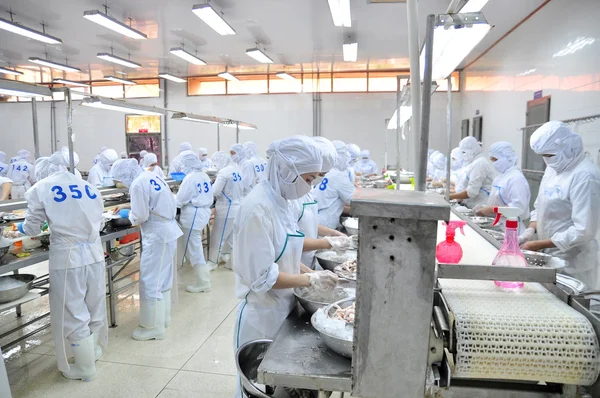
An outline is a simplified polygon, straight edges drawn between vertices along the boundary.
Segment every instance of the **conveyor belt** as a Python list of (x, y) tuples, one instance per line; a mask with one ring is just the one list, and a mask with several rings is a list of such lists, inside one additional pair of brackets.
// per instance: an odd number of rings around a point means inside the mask
[(458, 280), (439, 280), (443, 294), (447, 301), (454, 321), (457, 343), (453, 376), (458, 378), (537, 381), (581, 385), (591, 385), (597, 380), (600, 369), (600, 351), (597, 337), (590, 323), (584, 316), (561, 301), (537, 283), (526, 283), (522, 289), (510, 290), (497, 287), (492, 281)]

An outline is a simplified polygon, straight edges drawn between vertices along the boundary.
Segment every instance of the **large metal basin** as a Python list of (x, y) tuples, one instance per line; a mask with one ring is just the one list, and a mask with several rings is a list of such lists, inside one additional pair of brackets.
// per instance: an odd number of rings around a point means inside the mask
[(343, 283), (348, 281), (340, 280), (332, 296), (334, 299), (330, 301), (326, 302), (322, 300), (312, 300), (304, 294), (307, 289), (299, 288), (294, 288), (294, 294), (303, 308), (311, 315), (315, 313), (318, 309), (323, 308), (331, 304), (340, 300), (355, 296), (356, 292), (355, 288), (350, 287), (350, 283)]
[(237, 369), (246, 395), (251, 397), (262, 398), (271, 398), (275, 390), (271, 387), (266, 385), (266, 393), (258, 389), (255, 385), (257, 378), (257, 370), (273, 340), (264, 339), (262, 340), (256, 340), (248, 342), (239, 347), (235, 355)]
[(36, 276), (31, 274), (20, 274), (18, 275), (9, 275), (0, 277), (0, 281), (7, 279), (13, 279), (21, 281), (25, 283), (25, 285), (18, 287), (6, 290), (0, 290), (0, 303), (6, 303), (14, 301), (19, 299), (25, 295), (31, 288), (32, 283)]
[[(320, 334), (325, 344), (333, 351), (345, 357), (352, 358), (353, 352), (353, 339), (348, 340), (337, 337), (325, 332), (315, 320), (318, 313), (315, 313), (311, 318), (311, 322), (313, 326)], [(353, 298), (344, 299), (329, 305), (321, 310), (319, 311), (324, 311), (327, 316), (331, 316), (336, 310), (335, 305), (345, 308), (351, 305), (355, 300), (354, 296)]]
[(316, 256), (320, 265), (325, 269), (334, 272), (335, 267), (347, 261), (357, 259), (357, 250), (349, 250), (344, 253), (344, 255), (338, 256), (334, 251), (330, 250), (316, 252)]

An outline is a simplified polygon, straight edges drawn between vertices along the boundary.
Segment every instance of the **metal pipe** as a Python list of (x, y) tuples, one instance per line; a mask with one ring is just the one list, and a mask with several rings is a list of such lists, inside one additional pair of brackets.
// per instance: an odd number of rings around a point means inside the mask
[[(429, 144), (429, 127), (430, 121), (431, 99), (432, 71), (433, 35), (436, 15), (428, 15), (427, 20), (425, 42), (425, 46), (423, 50), (425, 54), (422, 107), (421, 122), (419, 156), (419, 166), (417, 172), (417, 190), (422, 192), (426, 191), (427, 156)], [(415, 103), (413, 100), (413, 110)], [(413, 118), (416, 116), (413, 113)]]
[(401, 103), (401, 77), (399, 74), (397, 77), (397, 95), (396, 122), (397, 126), (396, 127), (396, 182), (395, 189), (398, 190), (400, 189), (400, 153), (401, 131), (400, 121), (401, 119), (400, 115)]
[(27, 322), (19, 324), (19, 326), (12, 329), (0, 335), (0, 339), (2, 339), (8, 336), (18, 330), (24, 329), (26, 327), (50, 315), (50, 312), (48, 312)]
[(67, 118), (67, 136), (68, 140), (69, 160), (69, 164), (71, 173), (75, 174), (74, 155), (73, 156), (74, 150), (74, 145), (72, 125), (72, 103), (71, 90), (67, 88), (65, 91), (65, 99)]
[(217, 127), (217, 150), (220, 151), (220, 125), (218, 122)]
[[(420, 49), (418, 33), (419, 26), (418, 19), (417, 0), (407, 0), (407, 19), (409, 43), (410, 72), (411, 88), (412, 109), (411, 128), (411, 134), (416, 136), (421, 130), (421, 99), (420, 56)], [(418, 170), (414, 170), (417, 176)], [(413, 147), (413, 152), (417, 149)], [(414, 140), (416, 145), (416, 140)]]
[(33, 331), (22, 336), (17, 339), (10, 342), (0, 348), (2, 350), (6, 351), (6, 349), (22, 341), (27, 339), (32, 336), (40, 332), (45, 329), (49, 328), (52, 325), (49, 323), (45, 325), (38, 328)]
[(56, 152), (56, 140), (56, 106), (55, 101), (51, 101), (50, 112), (50, 145), (51, 151), (52, 153)]
[(447, 201), (449, 201), (450, 192), (451, 170), (451, 162), (452, 140), (452, 87), (451, 74), (447, 78), (447, 137), (448, 151), (447, 162), (446, 183), (446, 187), (445, 196)]
[(36, 159), (40, 157), (39, 138), (38, 122), (37, 107), (37, 101), (35, 97), (33, 97), (32, 100), (32, 109), (33, 131), (34, 151), (35, 157)]
[(236, 143), (239, 143), (239, 123), (240, 122), (236, 121)]
[[(163, 117), (164, 121), (164, 131), (163, 146), (164, 150), (163, 155), (163, 163), (165, 166), (169, 166), (169, 147), (168, 142), (169, 144), (168, 133), (168, 118), (166, 115)], [(164, 108), (166, 109), (168, 106), (168, 92), (167, 90), (168, 84), (166, 79), (160, 79), (164, 81)]]

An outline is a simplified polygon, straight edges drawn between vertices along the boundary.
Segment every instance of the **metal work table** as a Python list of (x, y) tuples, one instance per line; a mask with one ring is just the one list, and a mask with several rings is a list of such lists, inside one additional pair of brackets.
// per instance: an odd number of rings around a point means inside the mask
[(337, 354), (329, 349), (321, 339), (319, 333), (311, 326), (309, 314), (300, 309), (292, 312), (283, 324), (258, 369), (257, 379), (259, 383), (268, 385), (326, 391), (350, 392), (352, 387), (351, 374), (351, 360)]

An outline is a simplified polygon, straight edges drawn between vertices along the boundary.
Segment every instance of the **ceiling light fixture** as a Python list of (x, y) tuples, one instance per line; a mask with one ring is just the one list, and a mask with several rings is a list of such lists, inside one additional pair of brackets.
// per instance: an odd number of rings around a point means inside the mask
[(468, 0), (468, 2), (461, 8), (459, 12), (461, 13), (480, 12), (486, 4), (487, 4), (489, 0)]
[(38, 41), (43, 42), (47, 44), (61, 44), (63, 43), (61, 39), (49, 35), (44, 32), (40, 32), (23, 26), (12, 21), (7, 20), (3, 18), (0, 18), (0, 29), (6, 30)]
[(187, 51), (182, 47), (175, 47), (177, 48), (172, 48), (170, 49), (170, 53), (183, 59), (190, 63), (197, 65), (206, 65), (206, 62), (194, 55)]
[(330, 10), (334, 25), (340, 27), (351, 27), (351, 21), (350, 0), (328, 0)]
[(273, 62), (273, 60), (269, 57), (268, 57), (264, 51), (260, 50), (257, 45), (257, 47), (246, 50), (246, 55), (247, 55), (261, 63), (268, 64), (274, 63)]
[(213, 7), (209, 4), (203, 4), (199, 5), (194, 5), (191, 11), (195, 14), (220, 35), (234, 35), (237, 33), (235, 31)]
[(275, 74), (278, 77), (285, 80), (295, 80), (297, 79), (293, 76), (285, 72), (279, 72)]
[(102, 97), (92, 97), (83, 99), (81, 105), (91, 107), (102, 109), (111, 110), (128, 113), (132, 113), (140, 115), (165, 115), (168, 113), (165, 109), (148, 106), (133, 104), (123, 101), (110, 99)]
[(11, 75), (20, 76), (24, 73), (16, 70), (3, 67), (0, 67), (0, 73), (7, 75)]
[(134, 81), (121, 78), (113, 76), (105, 76), (104, 79), (107, 80), (120, 83), (127, 85), (135, 85), (138, 84)]
[(535, 70), (537, 69), (529, 69), (529, 70), (522, 72), (516, 75), (516, 76), (520, 77), (529, 75), (537, 71)]
[(219, 73), (218, 76), (226, 80), (233, 81), (239, 81), (239, 79), (230, 73), (226, 71), (225, 72)]
[(223, 120), (219, 118), (210, 116), (202, 116), (189, 113), (185, 112), (177, 112), (172, 115), (172, 119), (177, 120), (183, 120), (203, 123), (214, 124), (218, 124), (223, 122)]
[(226, 120), (221, 123), (224, 127), (237, 128), (241, 130), (256, 130), (257, 126), (252, 124), (233, 120)]
[(72, 86), (81, 87), (85, 87), (89, 88), (90, 86), (90, 84), (83, 83), (69, 80), (63, 79), (54, 79), (53, 82), (54, 83), (62, 84)]
[(343, 46), (343, 57), (345, 62), (356, 62), (357, 60), (358, 44), (357, 42), (352, 42), (350, 43), (344, 43)]
[(167, 73), (160, 73), (158, 76), (164, 79), (165, 79), (179, 83), (183, 83), (187, 82), (187, 80), (183, 78)]
[(593, 44), (597, 39), (590, 37), (577, 37), (574, 42), (570, 42), (561, 50), (552, 55), (555, 57), (560, 57), (575, 53), (580, 50), (589, 45)]
[(116, 56), (110, 53), (99, 53), (98, 52), (97, 57), (106, 61), (118, 64), (132, 68), (139, 68), (143, 66), (140, 64), (127, 59)]
[(107, 28), (123, 35), (131, 38), (140, 40), (147, 39), (147, 35), (121, 22), (98, 10), (84, 11), (83, 17), (89, 20)]
[(61, 70), (69, 72), (80, 72), (82, 71), (78, 68), (64, 64), (59, 63), (51, 61), (46, 59), (42, 59), (37, 57), (31, 57), (30, 56), (29, 61), (33, 63), (49, 67), (55, 69)]
[(16, 96), (21, 97), (43, 97), (52, 98), (52, 91), (48, 87), (35, 85), (17, 81), (13, 80), (0, 80), (0, 95)]

